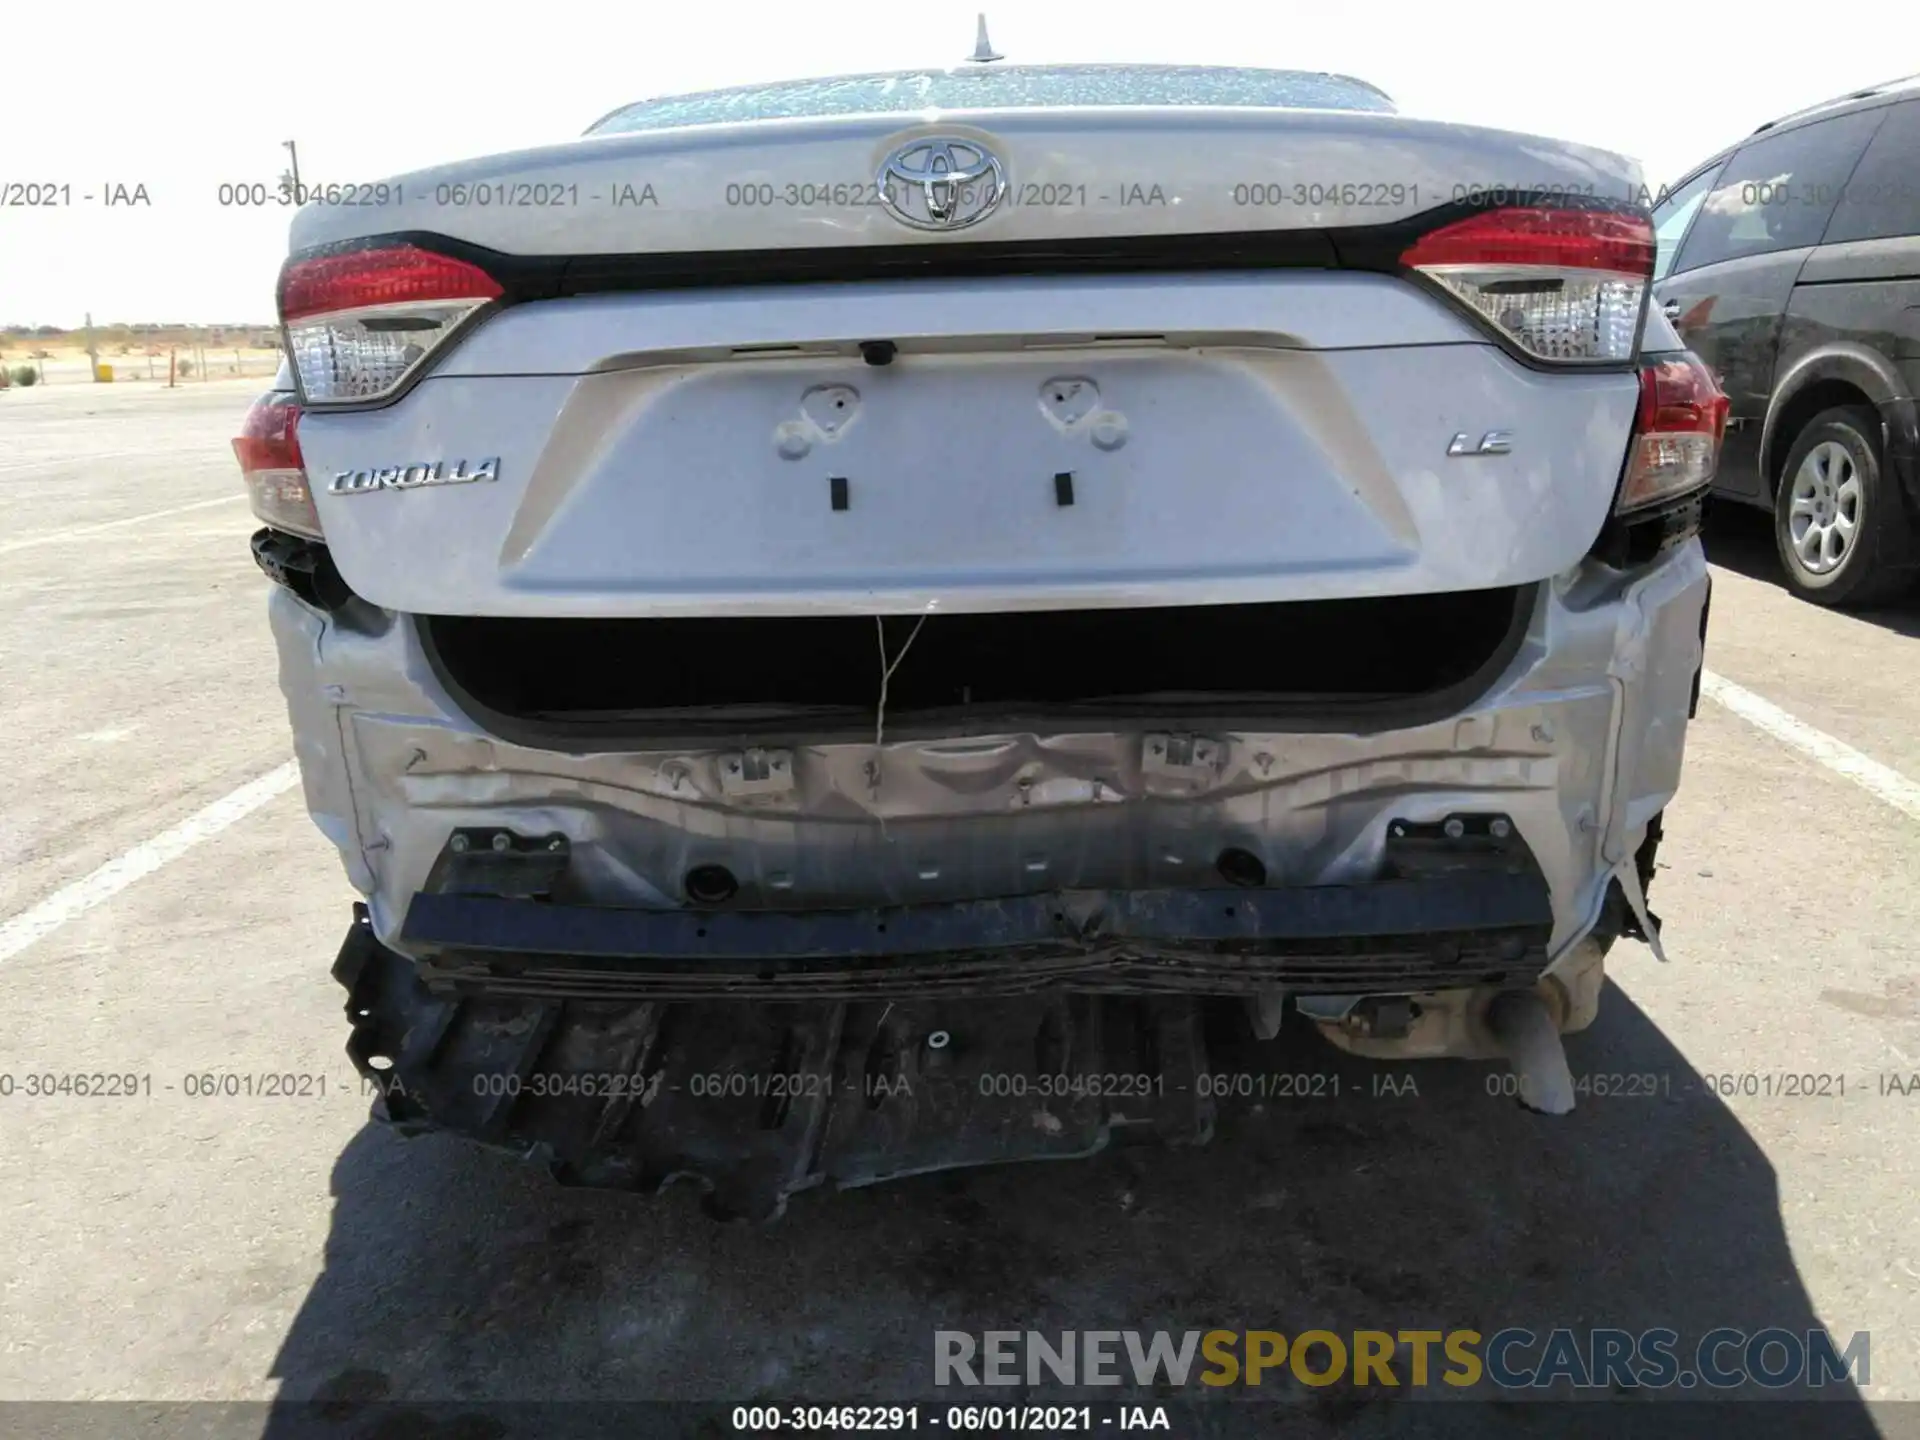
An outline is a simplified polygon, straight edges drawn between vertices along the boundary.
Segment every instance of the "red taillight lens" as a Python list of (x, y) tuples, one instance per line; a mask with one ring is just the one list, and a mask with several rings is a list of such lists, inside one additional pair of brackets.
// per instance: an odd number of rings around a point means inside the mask
[(395, 244), (289, 261), (279, 281), (279, 307), (305, 403), (315, 405), (362, 403), (391, 395), (475, 311), (504, 294), (501, 285), (477, 265), (407, 244)]
[(1420, 269), (1438, 266), (1525, 266), (1604, 271), (1650, 280), (1656, 255), (1651, 219), (1639, 214), (1510, 206), (1469, 217), (1426, 234), (1404, 253), (1401, 263)]
[(1711, 434), (1717, 441), (1722, 436), (1730, 402), (1705, 365), (1690, 353), (1683, 357), (1668, 359), (1647, 366), (1640, 371), (1641, 390), (1635, 429), (1640, 433), (1677, 432)]
[(1623, 512), (1702, 487), (1714, 478), (1730, 402), (1705, 365), (1691, 353), (1648, 365), (1640, 371), (1640, 394), (1628, 466), (1615, 509)]
[(323, 535), (306, 475), (297, 436), (300, 407), (284, 392), (275, 392), (260, 397), (247, 412), (240, 435), (231, 442), (247, 486), (252, 512), (270, 527), (318, 539)]
[(1625, 361), (1633, 355), (1645, 293), (1652, 274), (1655, 250), (1651, 219), (1640, 213), (1540, 207), (1504, 207), (1447, 224), (1420, 238), (1401, 255), (1402, 264), (1428, 277), (1506, 334), (1517, 346), (1540, 359), (1568, 363)]
[(465, 300), (482, 302), (500, 297), (503, 288), (475, 264), (402, 244), (295, 261), (288, 265), (280, 280), (279, 307), (282, 321), (289, 324), (317, 315), (414, 302)]

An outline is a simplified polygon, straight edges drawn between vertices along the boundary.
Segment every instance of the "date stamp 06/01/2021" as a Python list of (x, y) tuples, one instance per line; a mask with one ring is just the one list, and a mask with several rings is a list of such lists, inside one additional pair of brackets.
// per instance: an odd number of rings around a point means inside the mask
[[(981, 1072), (964, 1078), (924, 1072), (840, 1075), (829, 1071), (753, 1072), (734, 1070), (697, 1071), (675, 1078), (658, 1071), (479, 1073), (469, 1081), (476, 1096), (622, 1098), (645, 1104), (668, 1092), (707, 1102), (826, 1099), (850, 1090), (876, 1101), (923, 1092), (967, 1090), (984, 1099), (1066, 1100), (1152, 1098), (1188, 1093), (1203, 1101), (1265, 1103), (1432, 1099), (1437, 1071), (1385, 1066), (1359, 1075), (1329, 1070), (1205, 1071), (1175, 1080), (1155, 1071), (1104, 1073)], [(171, 1075), (142, 1070), (60, 1071), (26, 1068), (0, 1071), (0, 1101), (139, 1101), (174, 1096), (192, 1101), (301, 1101), (369, 1097), (406, 1088), (399, 1075), (316, 1071), (194, 1071)], [(1650, 1070), (1631, 1072), (1575, 1072), (1573, 1092), (1582, 1099), (1673, 1100), (1696, 1096), (1730, 1099), (1828, 1102), (1920, 1098), (1920, 1073), (1819, 1071), (1727, 1071), (1704, 1073)], [(1487, 1066), (1471, 1091), (1496, 1100), (1518, 1099), (1518, 1078), (1504, 1067)]]

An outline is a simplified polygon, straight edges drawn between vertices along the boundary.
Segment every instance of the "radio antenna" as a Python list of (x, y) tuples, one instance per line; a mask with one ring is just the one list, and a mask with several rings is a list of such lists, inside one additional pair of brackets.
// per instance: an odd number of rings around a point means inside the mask
[(977, 20), (977, 32), (974, 52), (967, 58), (970, 62), (983, 64), (997, 61), (1005, 58), (1002, 54), (994, 50), (988, 35), (987, 21), (984, 13), (979, 13)]

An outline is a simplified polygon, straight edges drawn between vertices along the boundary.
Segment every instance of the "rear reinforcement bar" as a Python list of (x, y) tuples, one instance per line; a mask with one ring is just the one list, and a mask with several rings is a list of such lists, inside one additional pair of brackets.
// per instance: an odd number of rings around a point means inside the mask
[(408, 912), (401, 936), (429, 984), (450, 990), (563, 998), (681, 999), (724, 996), (768, 1000), (864, 996), (1005, 995), (1051, 990), (1232, 994), (1275, 987), (1351, 993), (1531, 982), (1544, 967), (1551, 920), (1545, 887), (1524, 877), (1498, 875), (1253, 893), (1221, 889), (1067, 893), (952, 904), (835, 912), (724, 912), (627, 910), (482, 896), (420, 894)]
[(1422, 825), (1396, 820), (1388, 832), (1380, 878), (1362, 884), (1056, 892), (881, 908), (793, 910), (709, 907), (660, 910), (559, 902), (571, 853), (565, 836), (525, 837), (501, 830), (456, 831), (404, 916), (398, 944), (420, 962), (423, 980), (439, 990), (563, 999), (801, 999), (1026, 994), (1041, 991), (1242, 994), (1280, 987), (1319, 993), (1366, 993), (1532, 982), (1544, 967), (1552, 925), (1551, 893), (1533, 856), (1505, 816), (1473, 815)]

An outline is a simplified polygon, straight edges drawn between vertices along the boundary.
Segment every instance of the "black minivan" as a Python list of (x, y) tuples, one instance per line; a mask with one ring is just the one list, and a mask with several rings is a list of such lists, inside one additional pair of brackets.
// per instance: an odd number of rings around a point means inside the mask
[(1671, 186), (1653, 208), (1658, 242), (1654, 295), (1689, 346), (1717, 373), (1732, 405), (1714, 493), (1771, 510), (1788, 587), (1820, 605), (1865, 605), (1888, 598), (1920, 578), (1920, 173), (1920, 76), (1853, 94), (1770, 123)]

